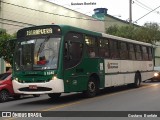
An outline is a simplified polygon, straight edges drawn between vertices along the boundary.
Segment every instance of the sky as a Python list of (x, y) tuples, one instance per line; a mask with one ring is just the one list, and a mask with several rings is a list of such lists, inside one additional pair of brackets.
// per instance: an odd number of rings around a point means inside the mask
[[(129, 19), (129, 1), (131, 0), (47, 0), (49, 1), (60, 5), (65, 7), (79, 12), (90, 16), (95, 12), (93, 10), (96, 8), (107, 8), (108, 10), (108, 14), (123, 20), (128, 21)], [(146, 23), (151, 22), (155, 22), (159, 24), (160, 26), (160, 0), (132, 0), (132, 20), (134, 24), (143, 25)], [(84, 2), (89, 3), (95, 3), (92, 5), (84, 5)], [(76, 3), (83, 3), (83, 5), (72, 5)], [(149, 15), (146, 15), (147, 14)]]

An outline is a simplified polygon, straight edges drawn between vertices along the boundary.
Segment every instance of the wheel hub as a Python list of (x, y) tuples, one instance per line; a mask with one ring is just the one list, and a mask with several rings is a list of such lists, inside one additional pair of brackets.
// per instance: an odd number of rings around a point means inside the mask
[(7, 92), (2, 92), (1, 95), (1, 99), (4, 101), (8, 99), (8, 96)]
[(94, 82), (90, 82), (89, 84), (89, 88), (90, 92), (94, 92), (95, 90), (95, 86)]

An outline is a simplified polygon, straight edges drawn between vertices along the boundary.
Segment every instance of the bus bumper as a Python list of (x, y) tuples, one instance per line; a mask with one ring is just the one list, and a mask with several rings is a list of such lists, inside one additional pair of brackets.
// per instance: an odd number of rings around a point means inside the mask
[(21, 83), (16, 80), (12, 80), (13, 88), (15, 93), (22, 94), (41, 94), (56, 93), (63, 93), (64, 91), (64, 83), (62, 79), (58, 79), (54, 80), (50, 80), (49, 82), (39, 83)]

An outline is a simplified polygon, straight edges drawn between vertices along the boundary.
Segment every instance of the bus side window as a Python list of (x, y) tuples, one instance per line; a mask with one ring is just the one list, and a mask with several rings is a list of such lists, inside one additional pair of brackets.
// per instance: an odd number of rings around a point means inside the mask
[(106, 39), (100, 39), (99, 42), (99, 56), (103, 58), (109, 58), (109, 41)]
[(85, 40), (87, 47), (89, 57), (93, 58), (97, 56), (98, 56), (97, 51), (98, 51), (96, 39), (95, 37), (85, 36)]
[(148, 56), (147, 47), (146, 46), (142, 46), (142, 52), (143, 60), (148, 60)]
[(128, 52), (127, 43), (123, 42), (120, 42), (120, 58), (123, 59), (128, 59)]
[(136, 45), (135, 49), (136, 47), (136, 59), (138, 60), (142, 60), (142, 56), (141, 47), (140, 45)]
[(128, 46), (129, 50), (129, 59), (131, 60), (135, 60), (135, 52), (134, 45), (133, 44), (129, 44), (129, 48)]
[(118, 43), (116, 40), (112, 40), (112, 39), (109, 41), (110, 45), (110, 57), (113, 59), (118, 59), (119, 57)]

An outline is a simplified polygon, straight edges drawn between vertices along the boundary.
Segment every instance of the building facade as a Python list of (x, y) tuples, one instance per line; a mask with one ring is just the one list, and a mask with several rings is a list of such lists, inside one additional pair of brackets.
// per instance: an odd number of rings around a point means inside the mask
[[(111, 26), (115, 25), (122, 26), (126, 26), (130, 25), (129, 22), (120, 19), (111, 15), (107, 14), (108, 9), (104, 8), (100, 8), (94, 9), (94, 14), (92, 17), (75, 11), (56, 4), (49, 2), (46, 0), (1, 0), (0, 3), (0, 28), (5, 29), (8, 33), (12, 34), (18, 32), (16, 31), (22, 28), (38, 25), (57, 24), (64, 24), (82, 28), (85, 29), (98, 32), (104, 32), (105, 34), (105, 29)], [(156, 56), (155, 63), (156, 65), (160, 65), (160, 56), (159, 52), (160, 50), (158, 46), (155, 51), (155, 58)], [(0, 60), (0, 73), (4, 72), (6, 70), (6, 66), (5, 62), (1, 59)]]
[[(56, 24), (62, 24), (69, 25), (85, 29), (98, 32), (105, 32), (104, 23), (104, 22), (91, 17), (86, 15), (69, 9), (47, 1), (45, 0), (1, 0), (0, 3), (0, 27), (1, 29), (5, 29), (8, 32), (6, 33), (12, 34), (17, 32), (17, 30), (27, 27), (39, 25)], [(0, 63), (1, 65), (0, 70), (1, 68), (0, 73), (1, 73), (5, 71), (5, 62), (1, 59), (0, 58)]]
[(106, 8), (98, 8), (94, 9), (94, 15), (93, 13), (92, 17), (100, 20), (103, 20), (105, 25), (105, 27), (104, 25), (105, 29), (110, 27), (111, 26), (117, 25), (118, 26), (126, 26), (130, 25), (129, 22), (125, 21), (111, 15), (110, 15), (107, 13), (108, 9)]
[(57, 24), (61, 24), (70, 25), (77, 27), (78, 27), (89, 30), (101, 32), (105, 32), (104, 26), (104, 22), (98, 20), (86, 15), (69, 9), (47, 1), (45, 0), (3, 0), (1, 1), (0, 2), (0, 28), (6, 29), (8, 33), (13, 33), (22, 28), (35, 25)]

